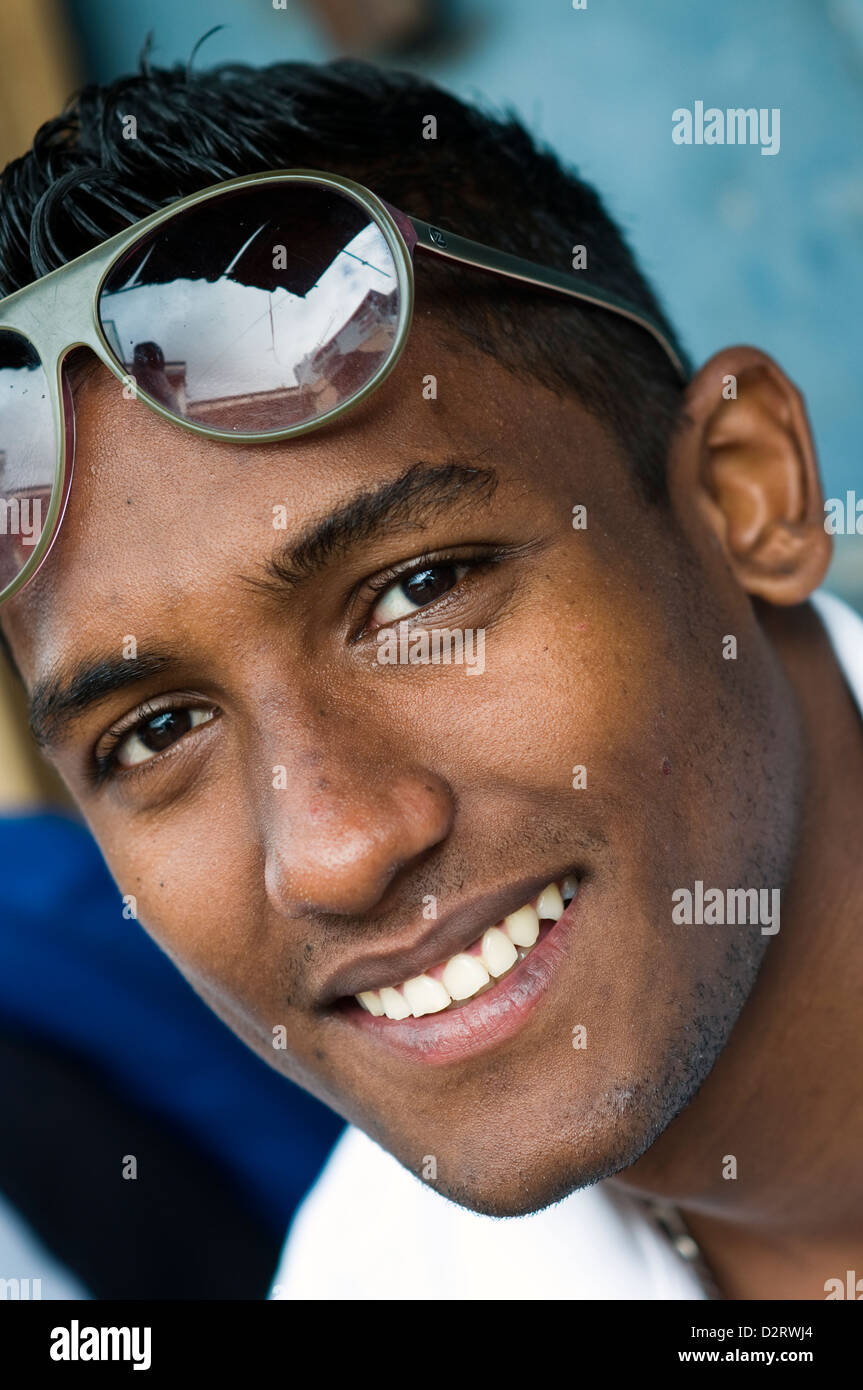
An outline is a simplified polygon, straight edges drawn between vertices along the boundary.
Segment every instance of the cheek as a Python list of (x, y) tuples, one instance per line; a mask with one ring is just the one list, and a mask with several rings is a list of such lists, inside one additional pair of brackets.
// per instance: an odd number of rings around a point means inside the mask
[[(714, 643), (709, 632), (693, 632), (689, 615), (654, 591), (624, 590), (620, 583), (594, 584), (583, 592), (552, 572), (533, 597), (486, 636), (486, 672), (473, 678), (440, 672), (441, 684), (424, 689), (424, 710), (444, 772), (458, 788), (464, 810), (485, 826), (484, 838), (524, 817), (526, 836), (537, 845), (567, 824), (578, 841), (603, 851), (630, 903), (657, 904), (694, 866), (706, 870), (746, 855), (744, 817), (716, 817), (709, 808), (740, 804), (740, 784), (758, 764), (758, 738), (744, 712), (745, 673), (722, 661), (720, 621)], [(394, 694), (384, 717), (397, 718)]]
[(245, 822), (239, 788), (224, 789), (224, 794), (204, 803), (198, 799), (149, 825), (133, 824), (110, 813), (91, 819), (91, 826), (122, 895), (135, 895), (138, 921), (196, 988), (205, 987), (239, 1000), (253, 1001), (270, 975), (253, 967), (263, 948), (265, 915), (262, 900), (262, 878), (255, 827)]
[(484, 673), (472, 676), (442, 669), (418, 676), (406, 671), (378, 688), (377, 715), (417, 737), (415, 693), (421, 681), (422, 733), (428, 752), (465, 792), (502, 783), (568, 799), (577, 808), (576, 791), (588, 791), (604, 798), (624, 796), (640, 804), (681, 785), (681, 775), (692, 760), (691, 739), (715, 708), (715, 687), (701, 655), (673, 614), (663, 610), (655, 598), (628, 597), (622, 602), (610, 601), (596, 586), (582, 598), (567, 577), (550, 574), (531, 597), (486, 632)]

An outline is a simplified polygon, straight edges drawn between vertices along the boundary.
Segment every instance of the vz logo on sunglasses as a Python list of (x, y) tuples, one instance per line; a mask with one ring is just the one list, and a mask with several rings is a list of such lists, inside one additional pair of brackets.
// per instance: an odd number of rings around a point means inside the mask
[(429, 235), (432, 242), (439, 246), (444, 247), (446, 246), (446, 239), (443, 233), (438, 229), (433, 227), (429, 227)]

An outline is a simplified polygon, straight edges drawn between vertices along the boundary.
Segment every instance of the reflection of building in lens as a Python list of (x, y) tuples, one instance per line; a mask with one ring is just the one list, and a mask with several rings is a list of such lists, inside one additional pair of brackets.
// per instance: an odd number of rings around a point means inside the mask
[(8, 458), (6, 450), (0, 448), (0, 534), (25, 534), (35, 526), (37, 537), (41, 532), (42, 520), (46, 515), (53, 487), (47, 485), (20, 486), (5, 478)]
[(365, 384), (377, 366), (377, 362), (370, 362), (371, 356), (382, 357), (392, 344), (395, 294), (385, 295), (370, 290), (353, 314), (327, 343), (304, 357), (297, 365), (296, 372), (300, 386), (317, 392), (327, 383), (334, 389), (336, 399), (344, 399)]
[(12, 488), (8, 493), (3, 490), (5, 455), (0, 461), (0, 588), (4, 587), (16, 577), (33, 553), (34, 547), (40, 539), (48, 511), (52, 491), (51, 487)]
[(135, 386), (169, 409), (180, 415), (185, 415), (187, 410), (186, 387), (186, 362), (167, 362), (160, 344), (150, 341), (134, 344), (132, 363), (125, 364), (134, 381)]
[(236, 395), (192, 401), (188, 406), (189, 417), (200, 423), (242, 433), (285, 428), (323, 414), (349, 398), (367, 384), (392, 347), (397, 313), (397, 295), (369, 291), (353, 313), (326, 343), (301, 358), (294, 369), (298, 385), (259, 392), (243, 392)]
[(21, 486), (6, 478), (8, 455), (5, 449), (0, 448), (0, 536), (15, 536), (31, 546), (41, 533), (43, 520), (46, 515), (52, 490), (50, 486)]

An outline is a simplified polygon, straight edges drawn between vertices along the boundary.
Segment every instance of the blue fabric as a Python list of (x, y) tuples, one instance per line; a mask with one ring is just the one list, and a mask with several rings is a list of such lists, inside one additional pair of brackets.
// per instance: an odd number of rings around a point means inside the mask
[(316, 1177), (343, 1124), (335, 1115), (268, 1067), (241, 1043), (207, 1008), (136, 921), (123, 919), (121, 898), (87, 829), (60, 813), (0, 818), (0, 1019), (69, 1048), (99, 1066), (127, 1097), (136, 1095), (149, 1110), (159, 1112), (232, 1171), (265, 1216), (286, 1227), (297, 1204)]

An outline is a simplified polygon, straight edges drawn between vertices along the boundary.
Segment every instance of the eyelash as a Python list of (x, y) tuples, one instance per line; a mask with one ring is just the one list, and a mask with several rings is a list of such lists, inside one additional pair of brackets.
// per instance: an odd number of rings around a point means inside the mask
[[(351, 640), (357, 643), (372, 630), (367, 625), (368, 613), (372, 612), (389, 589), (426, 569), (448, 565), (464, 567), (465, 572), (443, 596), (418, 609), (417, 613), (433, 610), (448, 599), (466, 580), (503, 560), (507, 553), (503, 550), (472, 555), (449, 553), (426, 554), (412, 559), (401, 566), (392, 567), (366, 582), (358, 596), (368, 611), (363, 627)], [(182, 736), (162, 752), (128, 768), (120, 768), (116, 761), (116, 755), (124, 740), (142, 730), (158, 714), (199, 708), (191, 695), (182, 700), (173, 694), (161, 702), (157, 700), (145, 702), (124, 721), (106, 732), (104, 748), (94, 754), (93, 782), (98, 788), (114, 777), (130, 778), (144, 775), (157, 763), (171, 755), (186, 735)]]
[(106, 745), (99, 751), (94, 753), (94, 782), (97, 788), (116, 775), (129, 778), (141, 775), (155, 763), (171, 753), (181, 741), (182, 737), (161, 753), (155, 753), (153, 757), (128, 768), (121, 768), (116, 761), (117, 752), (126, 739), (143, 730), (147, 723), (160, 714), (193, 710), (201, 707), (200, 697), (172, 694), (161, 702), (157, 699), (143, 703), (126, 719), (108, 730), (103, 741)]
[(352, 638), (352, 642), (358, 642), (370, 632), (378, 629), (368, 627), (368, 617), (389, 589), (425, 570), (449, 565), (464, 568), (465, 572), (445, 594), (418, 609), (414, 616), (435, 610), (438, 605), (446, 603), (458, 588), (473, 577), (506, 559), (507, 551), (500, 549), (495, 551), (485, 551), (466, 554), (462, 552), (426, 553), (399, 566), (394, 566), (366, 582), (358, 592), (358, 599), (368, 611), (362, 627)]

